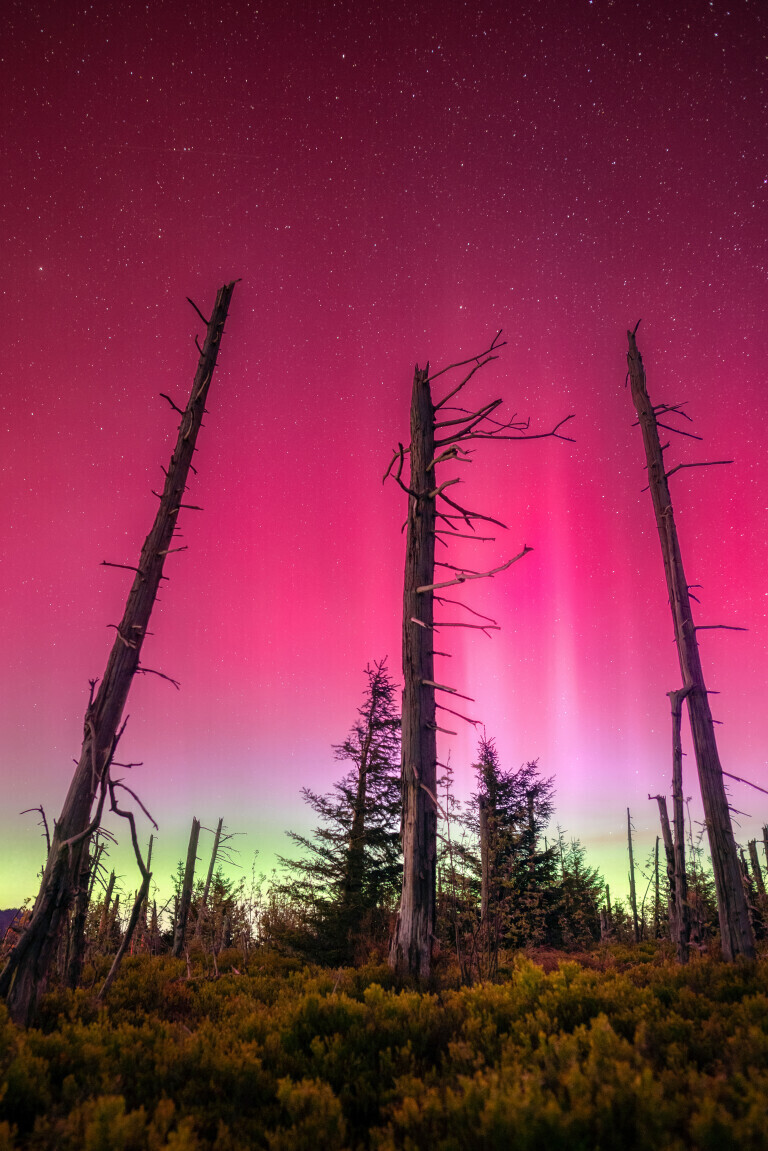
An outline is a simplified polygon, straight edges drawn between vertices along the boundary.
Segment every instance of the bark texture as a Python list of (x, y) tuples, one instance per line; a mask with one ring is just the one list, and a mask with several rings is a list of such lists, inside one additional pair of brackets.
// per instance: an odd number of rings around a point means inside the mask
[(683, 684), (688, 691), (687, 703), (716, 887), (722, 952), (727, 961), (742, 956), (754, 958), (755, 949), (730, 816), (691, 608), (689, 590), (684, 571), (658, 429), (656, 414), (647, 393), (644, 369), (634, 332), (628, 332), (628, 363), (632, 397), (642, 432), (647, 462), (648, 478), (661, 545), (668, 592)]
[[(21, 1023), (29, 1022), (39, 996), (45, 991), (81, 872), (83, 853), (88, 851), (91, 837), (98, 826), (107, 789), (109, 770), (133, 676), (141, 669), (141, 650), (179, 514), (184, 504), (184, 493), (235, 282), (219, 290), (186, 409), (182, 415), (175, 450), (170, 463), (154, 524), (143, 546), (136, 573), (103, 678), (85, 713), (82, 751), (53, 836), (45, 871), (29, 927), (12, 953), (0, 978), (0, 995), (5, 995), (12, 1018)], [(91, 815), (98, 797), (96, 813)]]
[(674, 843), (667, 808), (666, 797), (658, 794), (656, 797), (659, 809), (660, 820), (664, 845), (669, 896), (668, 915), (670, 939), (676, 942), (678, 936), (675, 861)]
[(631, 820), (630, 809), (627, 807), (627, 825), (628, 839), (629, 871), (630, 901), (633, 919), (633, 932), (635, 944), (640, 941), (640, 931), (638, 918), (636, 892)]
[(183, 954), (186, 941), (187, 924), (193, 895), (194, 875), (200, 828), (200, 821), (193, 817), (190, 835), (182, 888), (179, 900), (175, 926), (172, 950), (172, 955), (177, 958)]
[(691, 919), (688, 892), (685, 856), (685, 825), (682, 777), (682, 742), (681, 737), (682, 703), (688, 693), (684, 688), (668, 693), (671, 705), (672, 725), (672, 787), (674, 836), (676, 944), (678, 961), (682, 964), (688, 963), (691, 932)]
[(434, 583), (435, 521), (434, 470), (428, 471), (434, 460), (435, 418), (427, 369), (416, 367), (413, 385), (411, 413), (410, 491), (408, 509), (403, 616), (403, 628), (402, 787), (403, 882), (400, 907), (390, 947), (390, 964), (397, 972), (425, 979), (430, 975), (435, 906), (437, 843), (435, 691), (429, 681), (434, 681), (433, 630), (433, 591), (418, 593), (417, 588)]

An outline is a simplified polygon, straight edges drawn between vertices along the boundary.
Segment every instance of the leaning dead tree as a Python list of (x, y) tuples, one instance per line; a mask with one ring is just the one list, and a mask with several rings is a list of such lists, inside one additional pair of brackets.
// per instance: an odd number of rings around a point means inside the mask
[[(567, 416), (548, 433), (531, 434), (528, 421), (498, 421), (494, 414), (502, 402), (499, 398), (473, 411), (461, 407), (445, 408), (481, 368), (496, 358), (495, 352), (501, 347), (499, 332), (488, 350), (430, 376), (428, 367), (415, 369), (411, 403), (410, 444), (398, 446), (383, 479), (391, 475), (408, 496), (408, 506), (403, 611), (403, 689), (401, 758), (403, 875), (400, 906), (390, 948), (389, 965), (398, 972), (426, 979), (430, 972), (435, 909), (437, 846), (437, 731), (455, 734), (437, 724), (437, 710), (467, 720), (466, 716), (436, 701), (436, 691), (456, 699), (469, 699), (454, 688), (435, 682), (434, 656), (449, 654), (435, 651), (435, 636), (444, 628), (471, 627), (488, 633), (499, 628), (491, 619), (472, 613), (480, 622), (434, 620), (435, 593), (474, 579), (488, 578), (508, 568), (532, 549), (526, 547), (517, 555), (492, 570), (480, 572), (439, 561), (451, 573), (445, 581), (435, 582), (435, 546), (457, 538), (487, 540), (492, 537), (476, 535), (478, 522), (505, 527), (497, 519), (471, 511), (445, 493), (460, 481), (459, 477), (437, 480), (438, 467), (446, 463), (468, 462), (471, 454), (466, 445), (475, 440), (570, 439), (559, 431), (571, 416)], [(439, 377), (455, 369), (470, 367), (468, 373), (438, 403), (432, 403), (431, 384)], [(402, 477), (406, 454), (411, 464), (408, 485)], [(438, 603), (465, 605), (438, 595)], [(440, 410), (457, 414), (438, 420)]]
[(220, 288), (205, 338), (187, 407), (183, 410), (165, 396), (181, 417), (175, 450), (170, 463), (154, 524), (144, 544), (124, 611), (99, 689), (93, 680), (85, 717), (82, 749), (60, 817), (56, 823), (41, 885), (29, 926), (9, 958), (0, 978), (0, 993), (6, 997), (10, 1013), (17, 1022), (28, 1022), (39, 996), (46, 988), (81, 873), (83, 857), (101, 820), (108, 795), (116, 811), (115, 788), (120, 788), (137, 798), (122, 781), (113, 779), (110, 772), (116, 747), (124, 726), (122, 719), (133, 676), (154, 671), (140, 663), (142, 647), (168, 553), (181, 549), (172, 547), (179, 511), (195, 506), (184, 502), (185, 490), (234, 287), (234, 281)]
[(680, 404), (651, 404), (646, 387), (645, 372), (636, 341), (636, 328), (628, 333), (628, 363), (632, 397), (643, 436), (651, 495), (660, 539), (679, 662), (686, 696), (692, 739), (698, 771), (716, 888), (723, 957), (730, 960), (738, 956), (755, 957), (754, 942), (733, 831), (697, 639), (697, 630), (718, 625), (694, 625), (690, 593), (684, 571), (668, 482), (670, 477), (683, 468), (727, 463), (731, 461), (680, 464), (666, 471), (663, 453), (668, 444), (661, 446), (658, 427), (674, 432), (682, 432), (666, 420), (683, 414)]

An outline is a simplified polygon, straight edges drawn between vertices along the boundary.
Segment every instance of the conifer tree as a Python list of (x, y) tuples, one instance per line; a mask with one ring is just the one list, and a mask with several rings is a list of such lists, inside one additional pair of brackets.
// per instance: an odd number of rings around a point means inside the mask
[(400, 810), (400, 718), (395, 705), (395, 689), (384, 659), (366, 668), (367, 686), (357, 719), (344, 742), (334, 748), (336, 760), (351, 766), (330, 793), (321, 794), (304, 787), (301, 795), (322, 821), (308, 837), (289, 830), (288, 835), (304, 854), (298, 859), (280, 859), (291, 874), (279, 891), (304, 912), (309, 948), (327, 962), (349, 962), (354, 958), (356, 945), (363, 934), (387, 936), (387, 915), (398, 894), (402, 871), (399, 836)]

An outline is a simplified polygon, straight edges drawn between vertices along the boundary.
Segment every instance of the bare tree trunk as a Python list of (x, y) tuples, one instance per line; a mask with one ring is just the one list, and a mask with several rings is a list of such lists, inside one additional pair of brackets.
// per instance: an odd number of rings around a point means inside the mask
[(655, 863), (654, 867), (655, 885), (654, 916), (654, 938), (658, 939), (660, 935), (660, 911), (659, 868), (659, 838), (657, 835), (655, 847)]
[(628, 807), (627, 810), (628, 848), (629, 858), (629, 868), (630, 902), (633, 919), (633, 931), (635, 944), (640, 942), (640, 931), (638, 919), (635, 880), (635, 873), (633, 853), (632, 834), (630, 811)]
[[(689, 588), (685, 577), (656, 417), (646, 389), (645, 374), (634, 332), (628, 332), (628, 362), (632, 396), (644, 440), (649, 482), (660, 540), (683, 684), (688, 690), (687, 701), (693, 742), (696, 758), (716, 887), (723, 957), (730, 961), (740, 955), (751, 958), (755, 955), (754, 941), (743, 887), (711, 715), (690, 603)], [(674, 405), (660, 405), (663, 412), (674, 410)]]
[(756, 840), (752, 840), (748, 842), (748, 847), (752, 869), (753, 876), (757, 891), (760, 897), (765, 897), (766, 893), (765, 883), (759, 861)]
[(490, 901), (490, 874), (491, 870), (490, 861), (489, 824), (488, 798), (482, 794), (478, 798), (481, 871), (481, 921), (487, 925)]
[(203, 907), (207, 906), (208, 899), (221, 837), (223, 822), (223, 818), (220, 818), (217, 825), (211, 857), (204, 888), (202, 901)]
[(200, 827), (200, 821), (193, 817), (190, 835), (182, 888), (179, 900), (174, 933), (172, 956), (177, 958), (182, 955), (186, 940), (187, 923), (193, 894), (194, 875)]
[[(148, 891), (141, 908), (140, 921), (141, 932), (146, 937), (148, 933)], [(146, 864), (146, 869), (151, 872), (151, 863), (154, 839), (154, 835), (152, 833), (149, 839)]]
[(685, 818), (682, 779), (682, 746), (681, 735), (682, 703), (687, 693), (686, 688), (667, 693), (670, 700), (672, 719), (672, 785), (675, 871), (675, 909), (677, 957), (681, 964), (687, 963), (689, 958), (689, 945), (691, 932), (685, 857)]
[(85, 952), (85, 930), (89, 901), (89, 888), (90, 872), (96, 861), (95, 856), (91, 858), (90, 852), (83, 852), (80, 873), (74, 895), (74, 900), (69, 927), (69, 942), (66, 971), (66, 985), (72, 989), (77, 988), (82, 974)]
[(436, 778), (436, 738), (433, 639), (433, 591), (419, 593), (416, 589), (433, 584), (436, 516), (433, 469), (435, 421), (427, 367), (415, 370), (411, 409), (410, 489), (408, 508), (403, 623), (402, 782), (403, 810), (402, 814), (403, 874), (401, 901), (390, 949), (390, 965), (398, 972), (426, 979), (430, 975), (432, 938), (434, 926), (437, 841)]
[(360, 751), (360, 758), (357, 767), (358, 775), (348, 847), (345, 860), (341, 888), (340, 915), (347, 958), (351, 960), (354, 934), (359, 922), (365, 867), (367, 791), (371, 752), (375, 734), (375, 718), (379, 697), (378, 681), (374, 678), (371, 682), (371, 695), (365, 731)]
[(677, 907), (676, 890), (675, 858), (674, 845), (668, 814), (666, 802), (666, 797), (657, 794), (656, 798), (658, 805), (665, 852), (669, 896), (668, 913), (670, 939), (674, 942), (678, 941)]
[[(89, 849), (90, 838), (99, 825), (109, 781), (109, 770), (133, 676), (144, 669), (139, 665), (142, 646), (181, 508), (195, 446), (215, 365), (234, 283), (230, 283), (219, 290), (187, 407), (181, 417), (178, 437), (153, 527), (144, 544), (134, 580), (103, 678), (94, 699), (95, 680), (84, 722), (85, 733), (80, 758), (54, 833), (46, 868), (29, 927), (10, 957), (0, 978), (0, 993), (6, 997), (12, 1019), (26, 1024), (47, 984), (81, 869), (82, 854)], [(98, 796), (95, 817), (91, 812)]]
[(106, 939), (108, 933), (110, 918), (111, 899), (116, 879), (114, 871), (111, 871), (105, 893), (98, 929), (98, 935), (100, 943)]

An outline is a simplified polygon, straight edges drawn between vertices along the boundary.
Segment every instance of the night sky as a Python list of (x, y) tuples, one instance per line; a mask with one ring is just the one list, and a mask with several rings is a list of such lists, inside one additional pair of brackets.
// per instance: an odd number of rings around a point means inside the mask
[[(243, 866), (271, 867), (286, 829), (310, 826), (300, 787), (327, 790), (340, 773), (330, 747), (344, 738), (362, 697), (365, 664), (385, 656), (399, 680), (405, 495), (382, 477), (396, 442), (407, 438), (413, 363), (441, 366), (483, 350), (501, 327), (508, 344), (466, 391), (470, 407), (496, 397), (541, 431), (572, 412), (573, 445), (552, 440), (479, 446), (460, 496), (510, 527), (452, 559), (485, 569), (532, 547), (520, 564), (459, 596), (503, 625), (493, 638), (457, 629), (439, 676), (468, 696), (509, 769), (534, 758), (556, 782), (558, 818), (618, 890), (626, 890), (625, 819), (631, 806), (643, 861), (657, 833), (655, 793), (670, 791), (669, 691), (680, 683), (658, 542), (626, 376), (626, 329), (643, 317), (638, 336), (653, 402), (685, 402), (704, 443), (673, 436), (670, 462), (733, 458), (733, 466), (680, 472), (671, 481), (688, 580), (702, 586), (696, 622), (749, 627), (699, 633), (725, 769), (768, 787), (768, 598), (765, 344), (768, 159), (765, 6), (745, 0), (659, 4), (604, 0), (528, 3), (339, 2), (48, 4), (12, 2), (1, 42), (3, 135), (0, 182), (3, 306), (0, 763), (2, 768), (0, 907), (34, 893), (43, 847), (28, 806), (59, 812), (80, 746), (89, 679), (101, 675), (132, 577), (100, 562), (136, 563), (175, 436), (176, 418), (159, 393), (186, 404), (203, 327), (184, 297), (209, 312), (219, 285), (238, 277), (190, 495), (204, 509), (179, 518), (189, 550), (171, 557), (143, 662), (180, 680), (181, 691), (150, 675), (134, 683), (120, 758), (143, 762), (130, 781), (160, 825), (155, 878), (166, 891), (193, 815), (238, 831)], [(768, 797), (734, 782), (731, 793), (742, 843), (768, 820)], [(460, 794), (469, 794), (477, 733), (463, 724), (446, 743)], [(115, 854), (128, 887), (138, 882), (128, 854)], [(685, 792), (698, 795), (692, 755), (686, 758)]]

